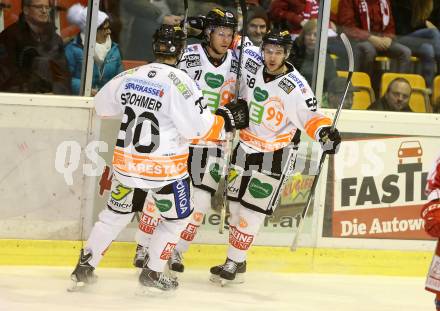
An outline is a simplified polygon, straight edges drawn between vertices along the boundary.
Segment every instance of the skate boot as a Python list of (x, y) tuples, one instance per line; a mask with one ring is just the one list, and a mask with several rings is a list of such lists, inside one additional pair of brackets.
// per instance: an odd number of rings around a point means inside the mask
[(246, 261), (239, 263), (227, 258), (224, 264), (212, 267), (210, 270), (211, 274), (210, 280), (213, 282), (218, 283), (222, 286), (226, 285), (227, 283), (234, 284), (239, 284), (244, 283), (244, 274), (246, 271)]
[(143, 264), (145, 260), (145, 259), (148, 255), (148, 247), (143, 247), (143, 246), (138, 244), (136, 248), (136, 251), (135, 256), (133, 260), (133, 265), (137, 268), (143, 269)]
[(139, 295), (156, 295), (171, 291), (177, 289), (179, 283), (173, 278), (168, 276), (162, 272), (157, 272), (145, 266), (142, 271), (139, 277), (140, 286), (137, 293)]
[(170, 272), (176, 272), (183, 273), (184, 271), (184, 266), (182, 262), (183, 260), (183, 254), (174, 249), (170, 258), (168, 261), (168, 265)]
[(86, 286), (94, 283), (97, 281), (97, 277), (94, 273), (94, 267), (89, 264), (89, 262), (92, 257), (92, 253), (90, 252), (85, 253), (84, 249), (81, 249), (79, 260), (74, 270), (71, 275), (71, 280), (73, 281), (72, 285), (68, 289), (70, 292), (77, 291)]

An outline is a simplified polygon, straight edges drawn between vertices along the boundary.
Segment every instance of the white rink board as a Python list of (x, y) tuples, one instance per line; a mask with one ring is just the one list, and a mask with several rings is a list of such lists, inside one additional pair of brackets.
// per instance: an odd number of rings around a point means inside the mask
[[(0, 134), (2, 138), (2, 160), (0, 164), (0, 193), (2, 200), (0, 207), (0, 238), (17, 239), (78, 239), (80, 228), (81, 208), (86, 198), (82, 170), (77, 170), (73, 173), (73, 179), (80, 181), (68, 186), (62, 175), (56, 171), (55, 162), (57, 147), (64, 141), (76, 141), (81, 149), (87, 144), (89, 127), (90, 109), (78, 108), (11, 105), (0, 105)], [(84, 159), (78, 158), (78, 167), (82, 167)]]
[[(81, 239), (81, 228), (83, 228), (83, 237), (87, 236), (99, 212), (105, 204), (105, 200), (96, 198), (96, 186), (98, 178), (85, 176), (81, 166), (88, 163), (84, 154), (84, 148), (93, 140), (101, 139), (108, 142), (108, 151), (99, 154), (109, 163), (117, 129), (117, 121), (102, 121), (102, 127), (95, 128), (99, 121), (91, 116), (93, 107), (91, 98), (13, 94), (1, 94), (0, 99), (0, 130), (4, 141), (2, 151), (4, 160), (0, 166), (0, 192), (3, 202), (0, 207), (0, 238), (75, 240)], [(341, 131), (347, 132), (391, 134), (396, 135), (417, 135), (438, 138), (440, 134), (440, 120), (438, 115), (430, 114), (411, 114), (385, 113), (366, 111), (343, 111), (339, 122)], [(432, 242), (414, 241), (373, 240), (355, 241), (348, 239), (320, 238), (323, 218), (323, 195), (325, 175), (324, 173), (316, 194), (316, 211), (308, 222), (300, 241), (301, 246), (364, 248), (382, 249), (389, 246), (394, 249), (411, 250), (432, 250)], [(56, 171), (54, 161), (58, 144), (66, 140), (75, 141), (80, 145), (80, 157), (77, 170), (73, 172), (73, 185), (67, 185), (62, 175)], [(289, 245), (294, 228), (278, 228), (265, 235), (264, 230), (257, 240), (259, 245)], [(202, 230), (197, 242), (210, 243), (224, 243), (227, 239), (227, 235), (219, 236), (214, 224), (206, 230)], [(125, 241), (133, 241), (135, 224), (123, 232), (118, 240)], [(323, 111), (330, 116), (335, 112), (331, 110)], [(66, 157), (66, 165), (70, 164)]]

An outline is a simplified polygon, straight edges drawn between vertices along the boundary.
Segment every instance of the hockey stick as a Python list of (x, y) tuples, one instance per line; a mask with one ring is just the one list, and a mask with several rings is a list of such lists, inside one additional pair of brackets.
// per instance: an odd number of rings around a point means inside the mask
[[(233, 132), (227, 134), (225, 146), (225, 152), (224, 157), (227, 162), (223, 166), (223, 171), (222, 177), (224, 178), (223, 201), (221, 206), (220, 213), (219, 233), (223, 234), (226, 217), (226, 213), (228, 206), (227, 196), (228, 186), (228, 176), (230, 165), (232, 158), (232, 152), (233, 142), (235, 135), (235, 130), (231, 131)], [(243, 57), (244, 41), (246, 33), (245, 25), (247, 14), (246, 0), (240, 0), (239, 3), (242, 12), (243, 22), (242, 34), (240, 42), (240, 49), (236, 79), (234, 100), (238, 100), (240, 85), (240, 80), (242, 60)]]
[[(343, 32), (340, 36), (342, 40), (346, 50), (349, 64), (348, 73), (345, 90), (338, 107), (334, 118), (331, 127), (331, 131), (334, 131), (338, 121), (340, 114), (342, 108), (347, 94), (351, 83), (351, 79), (353, 74), (354, 68), (354, 58), (352, 48), (350, 43), (346, 35)], [(290, 248), (291, 251), (296, 251), (300, 233), (302, 232), (303, 223), (309, 209), (322, 169), (324, 163), (327, 155), (326, 153), (322, 153), (319, 163), (318, 170), (313, 182), (312, 186), (310, 190), (310, 194), (307, 201), (304, 209), (302, 212), (297, 228), (297, 230)]]
[(183, 27), (183, 31), (185, 35), (186, 37), (187, 35), (187, 30), (188, 10), (189, 6), (188, 4), (188, 0), (184, 0), (184, 12)]

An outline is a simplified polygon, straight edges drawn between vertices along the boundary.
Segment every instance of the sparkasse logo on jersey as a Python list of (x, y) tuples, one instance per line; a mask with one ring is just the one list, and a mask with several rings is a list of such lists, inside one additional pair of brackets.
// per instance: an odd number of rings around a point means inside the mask
[(164, 95), (164, 91), (160, 84), (152, 83), (139, 79), (128, 79), (126, 84), (125, 85), (125, 90), (131, 90), (148, 94), (159, 97), (161, 97)]

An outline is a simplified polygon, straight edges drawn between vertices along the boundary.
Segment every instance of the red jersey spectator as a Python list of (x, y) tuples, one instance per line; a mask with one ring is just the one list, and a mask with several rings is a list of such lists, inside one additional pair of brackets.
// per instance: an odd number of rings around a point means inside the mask
[(289, 28), (291, 33), (298, 34), (300, 33), (302, 29), (304, 24), (309, 20), (318, 18), (319, 5), (319, 0), (273, 0), (270, 7), (270, 15), (274, 22), (286, 23)]
[(385, 55), (397, 60), (398, 64), (397, 71), (402, 72), (406, 72), (409, 68), (411, 52), (410, 49), (403, 45), (394, 41), (395, 33), (394, 21), (389, 0), (340, 0), (338, 10), (338, 21), (343, 30), (354, 42), (354, 47), (357, 67), (357, 71), (368, 72), (373, 79), (374, 60), (378, 53)]

